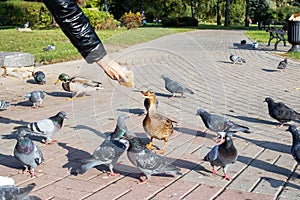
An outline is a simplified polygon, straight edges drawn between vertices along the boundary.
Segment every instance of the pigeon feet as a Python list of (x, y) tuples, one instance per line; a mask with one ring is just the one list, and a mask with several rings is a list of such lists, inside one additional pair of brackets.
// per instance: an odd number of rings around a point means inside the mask
[(46, 141), (45, 142), (46, 145), (50, 145), (54, 143), (59, 142), (58, 140), (51, 140), (50, 142)]
[(142, 173), (140, 175), (140, 179), (139, 177), (140, 181), (139, 179), (138, 184), (143, 184), (147, 183), (147, 179), (145, 175)]
[(212, 170), (213, 175), (216, 175), (217, 174), (216, 169), (214, 166)]
[(228, 176), (226, 175), (228, 174), (224, 174), (224, 178), (225, 180), (229, 180), (230, 182), (231, 178)]
[(110, 171), (109, 176), (120, 176), (120, 174), (113, 172), (111, 172)]

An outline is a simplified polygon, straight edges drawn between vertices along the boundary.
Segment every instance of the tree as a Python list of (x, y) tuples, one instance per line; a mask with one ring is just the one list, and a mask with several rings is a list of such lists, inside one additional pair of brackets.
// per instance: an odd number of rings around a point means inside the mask
[(230, 0), (226, 0), (225, 9), (225, 21), (224, 26), (229, 26), (230, 24)]

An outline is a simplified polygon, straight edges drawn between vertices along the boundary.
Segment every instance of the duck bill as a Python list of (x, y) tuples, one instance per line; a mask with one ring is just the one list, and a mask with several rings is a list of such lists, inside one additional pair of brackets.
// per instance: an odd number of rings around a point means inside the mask
[(144, 96), (145, 98), (149, 98), (148, 92), (142, 91), (141, 92)]
[(55, 85), (61, 82), (61, 80), (57, 79), (55, 83)]

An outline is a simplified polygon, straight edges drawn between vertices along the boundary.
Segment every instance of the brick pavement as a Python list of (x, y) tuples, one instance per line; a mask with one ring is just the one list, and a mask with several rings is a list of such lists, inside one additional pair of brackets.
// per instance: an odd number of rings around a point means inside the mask
[[(290, 154), (291, 136), (284, 128), (275, 128), (276, 122), (268, 116), (267, 105), (263, 101), (266, 95), (282, 101), (300, 112), (298, 100), (299, 92), (293, 88), (299, 87), (298, 77), (300, 73), (299, 62), (289, 60), (288, 71), (281, 73), (275, 70), (283, 55), (292, 45), (285, 47), (280, 43), (277, 51), (273, 51), (273, 46), (269, 47), (261, 43), (256, 51), (251, 48), (251, 42), (242, 31), (199, 30), (167, 36), (142, 44), (119, 50), (111, 55), (124, 66), (131, 68), (135, 73), (136, 88), (134, 90), (122, 87), (110, 80), (106, 76), (95, 64), (89, 65), (82, 60), (37, 67), (46, 72), (47, 82), (44, 86), (33, 84), (29, 81), (8, 78), (0, 78), (1, 90), (1, 98), (11, 102), (12, 106), (0, 113), (1, 132), (0, 147), (0, 175), (13, 177), (17, 185), (23, 186), (33, 182), (37, 184), (32, 193), (45, 199), (201, 199), (299, 199), (300, 180), (299, 168)], [(95, 167), (82, 175), (75, 176), (70, 173), (78, 167), (80, 159), (87, 157), (103, 140), (105, 133), (113, 131), (118, 115), (127, 112), (131, 117), (127, 121), (128, 128), (142, 137), (146, 137), (141, 125), (143, 118), (143, 96), (137, 91), (151, 89), (156, 92), (159, 102), (159, 112), (179, 122), (167, 148), (166, 156), (169, 161), (181, 168), (183, 175), (174, 177), (165, 175), (153, 176), (147, 184), (141, 185), (136, 184), (139, 173), (129, 162), (125, 154), (121, 158), (121, 164), (116, 167), (116, 171), (122, 175), (116, 177), (107, 176), (107, 166)], [(52, 138), (60, 140), (58, 144), (47, 146), (35, 141), (42, 149), (46, 162), (37, 168), (37, 178), (31, 178), (26, 174), (20, 174), (21, 165), (13, 158), (13, 150), (16, 140), (10, 134), (13, 127), (54, 115), (62, 109), (69, 114), (69, 118), (65, 123), (63, 129)], [(236, 122), (250, 127), (252, 134), (237, 133), (233, 140), (239, 152), (238, 161), (229, 167), (228, 173), (233, 179), (229, 182), (222, 179), (223, 172), (219, 169), (217, 177), (212, 175), (210, 164), (201, 160), (214, 144), (212, 138), (216, 135), (209, 131), (203, 132), (204, 126), (199, 116), (195, 116), (196, 110), (201, 107), (216, 114), (221, 114)], [(82, 76), (103, 82), (105, 88), (92, 94), (86, 98), (72, 101), (64, 101), (70, 94), (62, 90), (60, 86), (54, 85), (56, 79), (61, 72)], [(164, 88), (163, 81), (159, 76), (164, 73), (183, 83), (195, 91), (195, 95), (188, 95), (184, 98), (167, 99), (168, 93)], [(43, 108), (31, 109), (24, 100), (24, 93), (37, 89), (41, 89), (47, 92)], [(230, 52), (245, 57), (247, 63), (234, 65), (229, 62)], [(243, 46), (238, 45), (243, 38), (250, 44)], [(154, 144), (162, 148), (163, 142), (155, 140)]]

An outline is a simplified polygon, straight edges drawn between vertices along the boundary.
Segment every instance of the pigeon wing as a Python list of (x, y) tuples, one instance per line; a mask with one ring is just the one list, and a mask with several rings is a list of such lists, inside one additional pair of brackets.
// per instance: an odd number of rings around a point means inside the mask
[(211, 150), (211, 151), (208, 152), (204, 159), (206, 161), (213, 161), (217, 159), (218, 157), (219, 145), (214, 146)]

